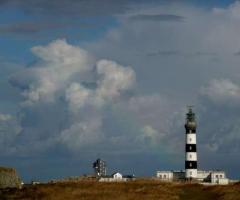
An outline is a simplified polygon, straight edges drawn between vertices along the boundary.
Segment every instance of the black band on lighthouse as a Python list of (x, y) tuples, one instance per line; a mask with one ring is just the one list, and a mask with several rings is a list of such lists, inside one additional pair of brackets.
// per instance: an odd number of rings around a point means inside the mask
[(192, 129), (186, 129), (186, 134), (196, 134), (196, 129), (190, 130)]
[(185, 161), (185, 169), (197, 169), (197, 161)]
[(196, 146), (196, 144), (186, 144), (186, 152), (196, 152), (197, 151)]

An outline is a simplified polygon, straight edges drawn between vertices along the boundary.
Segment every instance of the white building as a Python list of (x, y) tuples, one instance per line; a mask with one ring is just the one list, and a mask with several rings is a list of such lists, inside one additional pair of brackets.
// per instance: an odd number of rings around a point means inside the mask
[(157, 178), (158, 178), (163, 181), (173, 181), (173, 171), (157, 171), (157, 175), (156, 173)]
[[(225, 185), (229, 183), (229, 179), (226, 176), (225, 172), (223, 171), (215, 170), (217, 171), (206, 171), (198, 170), (197, 173), (197, 177), (195, 180), (200, 182), (212, 184), (216, 184)], [(185, 171), (157, 171), (157, 173), (156, 175), (159, 180), (164, 181), (184, 181), (185, 179)]]
[(113, 174), (112, 173), (112, 178), (115, 180), (121, 180), (123, 177), (123, 175), (118, 172), (117, 172)]
[(212, 171), (211, 174), (211, 183), (219, 184), (224, 185), (228, 184), (229, 183), (229, 179), (227, 178), (225, 172), (223, 171)]
[(133, 175), (128, 175), (124, 176), (120, 173), (118, 172), (113, 173), (111, 176), (104, 176), (99, 178), (99, 182), (123, 182), (128, 181), (135, 180), (135, 176)]
[(163, 181), (173, 181), (184, 180), (185, 178), (185, 171), (157, 171), (157, 175), (156, 173), (157, 178)]

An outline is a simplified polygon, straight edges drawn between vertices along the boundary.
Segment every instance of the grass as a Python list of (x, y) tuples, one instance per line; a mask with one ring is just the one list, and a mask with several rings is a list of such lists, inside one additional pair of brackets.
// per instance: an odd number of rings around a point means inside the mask
[(181, 192), (179, 196), (179, 199), (182, 200), (193, 200), (191, 199), (198, 200), (211, 200), (220, 199), (218, 193), (211, 190), (211, 187), (207, 186), (204, 186), (196, 184), (184, 184), (186, 185), (181, 185)]
[(13, 168), (4, 167), (0, 167), (0, 172), (3, 172), (12, 173), (16, 174), (16, 170)]
[(38, 200), (66, 200), (64, 199), (75, 200), (79, 199), (84, 200), (166, 200), (212, 200), (240, 200), (240, 186), (239, 184), (224, 186), (204, 186), (196, 184), (162, 183), (164, 182), (145, 180), (138, 180), (140, 181), (113, 183), (103, 183), (92, 181), (67, 182), (48, 184), (44, 184), (27, 186), (21, 189), (8, 189), (0, 190), (0, 199), (19, 199), (30, 200), (34, 199)]

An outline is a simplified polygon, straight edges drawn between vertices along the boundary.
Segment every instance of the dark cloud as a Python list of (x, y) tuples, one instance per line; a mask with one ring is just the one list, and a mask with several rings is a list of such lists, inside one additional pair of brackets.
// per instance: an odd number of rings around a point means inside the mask
[(240, 51), (238, 51), (233, 54), (236, 56), (240, 56)]
[(205, 52), (201, 51), (193, 52), (181, 52), (177, 50), (158, 50), (160, 51), (150, 52), (145, 55), (152, 57), (150, 56), (176, 56), (193, 57), (212, 57), (217, 56), (217, 53), (211, 52)]
[(198, 51), (194, 53), (193, 52), (192, 56), (217, 56), (217, 53), (213, 52), (202, 51)]
[(47, 21), (42, 21), (38, 22), (22, 22), (11, 24), (4, 25), (0, 25), (0, 34), (25, 34), (30, 34), (30, 35), (39, 33), (45, 31), (61, 29), (66, 28), (70, 28), (74, 26), (75, 26), (75, 28), (83, 29), (87, 29), (96, 28), (96, 25), (94, 24), (90, 24), (84, 23), (80, 24), (68, 23), (63, 23)]
[(170, 14), (157, 14), (151, 15), (145, 14), (141, 14), (139, 15), (135, 15), (130, 17), (129, 19), (133, 21), (157, 21), (155, 22), (162, 21), (169, 21), (180, 22), (184, 21), (184, 17), (182, 16)]
[(182, 54), (178, 51), (170, 50), (169, 51), (165, 50), (167, 51), (162, 51), (152, 52), (145, 54), (148, 56), (170, 56), (178, 55)]
[[(10, 6), (14, 6), (19, 7), (23, 9), (27, 12), (37, 14), (45, 14), (54, 15), (52, 14), (64, 15), (75, 16), (73, 15), (87, 16), (110, 15), (123, 13), (131, 7), (133, 3), (145, 3), (145, 0), (120, 0), (122, 1), (116, 0), (77, 0), (79, 1), (73, 0), (54, 0), (50, 1), (46, 0), (27, 0), (23, 1), (15, 0), (0, 0), (0, 5)], [(148, 1), (153, 3), (153, 0)]]
[(22, 22), (24, 23), (19, 23), (4, 25), (0, 26), (0, 33), (9, 33), (26, 34), (31, 34), (36, 33), (47, 30), (52, 29), (56, 29), (61, 28), (67, 26), (66, 24), (61, 24), (45, 22), (36, 23), (32, 22)]

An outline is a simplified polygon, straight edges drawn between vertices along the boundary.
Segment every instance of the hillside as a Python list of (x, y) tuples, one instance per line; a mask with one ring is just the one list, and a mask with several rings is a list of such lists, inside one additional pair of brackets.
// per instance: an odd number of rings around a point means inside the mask
[(74, 200), (78, 199), (85, 200), (139, 200), (145, 199), (152, 200), (158, 199), (177, 200), (204, 200), (208, 199), (221, 200), (240, 200), (240, 184), (224, 186), (205, 186), (194, 184), (163, 183), (156, 181), (139, 181), (123, 183), (102, 183), (91, 181), (82, 181), (80, 182), (72, 182), (48, 184), (26, 186), (21, 189), (4, 189), (0, 190), (0, 199), (21, 199), (28, 200), (33, 199), (66, 200), (64, 199)]

